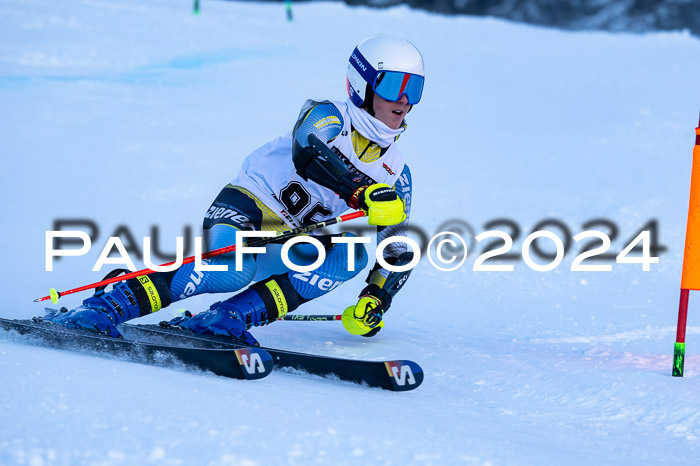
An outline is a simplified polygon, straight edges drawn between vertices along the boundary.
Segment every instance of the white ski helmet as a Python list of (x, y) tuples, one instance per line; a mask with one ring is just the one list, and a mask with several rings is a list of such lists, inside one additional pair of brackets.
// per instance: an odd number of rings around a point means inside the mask
[(421, 55), (415, 46), (405, 39), (390, 35), (376, 35), (365, 39), (358, 45), (350, 56), (347, 77), (347, 89), (351, 100), (358, 108), (375, 92), (387, 101), (398, 101), (404, 94), (408, 99), (408, 103), (414, 105), (420, 101), (424, 82), (424, 63)]

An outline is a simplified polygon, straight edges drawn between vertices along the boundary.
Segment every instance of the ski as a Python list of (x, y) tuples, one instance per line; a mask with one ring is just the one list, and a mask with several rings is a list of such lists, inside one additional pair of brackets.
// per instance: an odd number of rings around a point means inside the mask
[(68, 329), (52, 323), (29, 320), (15, 320), (0, 318), (0, 329), (27, 337), (21, 339), (21, 343), (29, 343), (52, 348), (82, 352), (88, 351), (92, 354), (106, 356), (111, 355), (137, 362), (168, 367), (179, 363), (218, 375), (238, 379), (254, 380), (262, 378), (270, 374), (274, 364), (271, 355), (263, 349), (248, 347), (232, 347), (210, 348), (198, 346), (169, 345), (115, 338), (81, 330)]
[[(272, 356), (275, 369), (297, 369), (313, 375), (336, 377), (341, 380), (394, 391), (410, 391), (421, 385), (424, 375), (422, 368), (416, 362), (405, 360), (375, 361), (345, 359), (290, 351), (266, 347), (260, 347)], [(123, 324), (119, 327), (124, 335), (135, 340), (156, 341), (165, 344), (174, 345), (186, 342), (212, 348), (241, 348), (246, 346), (230, 338), (215, 336), (196, 334), (186, 329), (168, 326), (166, 321), (158, 325), (143, 325)]]

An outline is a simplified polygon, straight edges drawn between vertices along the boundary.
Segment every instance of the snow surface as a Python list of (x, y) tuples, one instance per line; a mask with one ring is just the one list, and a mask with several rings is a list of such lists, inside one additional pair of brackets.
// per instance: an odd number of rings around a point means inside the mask
[[(187, 224), (198, 228), (206, 208), (249, 151), (290, 128), (305, 98), (344, 99), (347, 54), (362, 38), (375, 33), (394, 33), (411, 39), (424, 54), (428, 73), (424, 99), (409, 116), (409, 129), (399, 142), (414, 174), (413, 221), (431, 235), (450, 218), (468, 222), (478, 234), (491, 219), (510, 218), (524, 230), (513, 249), (518, 252), (525, 234), (541, 219), (560, 218), (576, 234), (589, 219), (610, 218), (621, 230), (611, 249), (618, 253), (646, 221), (658, 219), (661, 243), (669, 248), (649, 273), (632, 264), (613, 264), (612, 272), (571, 272), (576, 245), (554, 272), (535, 272), (518, 260), (514, 272), (476, 272), (471, 269), (480, 249), (474, 246), (465, 265), (453, 273), (439, 272), (423, 259), (387, 316), (386, 329), (373, 339), (352, 337), (336, 324), (283, 322), (254, 331), (265, 345), (346, 357), (413, 359), (425, 368), (426, 382), (414, 392), (394, 393), (315, 377), (275, 372), (263, 381), (241, 382), (187, 370), (162, 368), (28, 346), (6, 336), (0, 342), (0, 464), (693, 464), (700, 455), (700, 325), (692, 292), (685, 379), (670, 377), (694, 134), (700, 98), (700, 41), (685, 33), (626, 34), (562, 32), (486, 18), (448, 17), (400, 8), (377, 10), (326, 2), (294, 5), (295, 20), (287, 23), (282, 4), (203, 2), (201, 15), (193, 16), (190, 1), (6, 0), (0, 4), (1, 249), (3, 317), (24, 318), (43, 313), (43, 304), (31, 302), (51, 287), (66, 289), (98, 280), (106, 271), (90, 272), (110, 233), (125, 224), (139, 241), (157, 224), (163, 249), (169, 252)], [(57, 261), (53, 272), (45, 272), (45, 233), (56, 219), (91, 218), (101, 226), (90, 255)], [(363, 275), (299, 312), (332, 313), (355, 301)], [(201, 310), (220, 297), (201, 295), (186, 302), (188, 309)], [(174, 315), (177, 305), (140, 321), (155, 322)], [(65, 297), (61, 304), (75, 307), (85, 295)]]

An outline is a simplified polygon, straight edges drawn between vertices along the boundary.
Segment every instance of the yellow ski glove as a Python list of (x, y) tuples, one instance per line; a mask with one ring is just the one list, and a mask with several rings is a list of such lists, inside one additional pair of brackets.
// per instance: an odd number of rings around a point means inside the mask
[(386, 310), (390, 307), (392, 299), (391, 295), (375, 284), (371, 284), (363, 290), (356, 305), (350, 306), (343, 312), (341, 320), (346, 330), (353, 335), (374, 336), (380, 329), (384, 327), (383, 316)]
[(368, 186), (364, 186), (356, 190), (348, 203), (351, 207), (363, 210), (368, 215), (368, 223), (372, 225), (387, 226), (399, 224), (406, 219), (405, 206), (403, 201), (389, 185), (379, 183)]

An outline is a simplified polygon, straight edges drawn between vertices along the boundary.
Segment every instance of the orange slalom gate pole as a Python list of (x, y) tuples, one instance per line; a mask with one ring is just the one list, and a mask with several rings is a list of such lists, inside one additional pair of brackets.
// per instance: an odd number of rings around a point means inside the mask
[(689, 296), (689, 290), (700, 290), (700, 120), (696, 132), (695, 145), (693, 151), (693, 156), (689, 205), (682, 274), (676, 338), (674, 349), (672, 375), (676, 377), (682, 377), (684, 370), (685, 348), (685, 341), (687, 322), (687, 315)]

